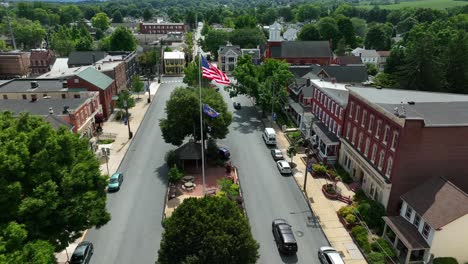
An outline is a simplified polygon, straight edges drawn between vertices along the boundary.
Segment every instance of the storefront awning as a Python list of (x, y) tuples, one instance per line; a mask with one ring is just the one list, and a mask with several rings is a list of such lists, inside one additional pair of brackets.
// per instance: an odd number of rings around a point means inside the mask
[(340, 141), (337, 136), (328, 130), (328, 129), (322, 122), (318, 121), (318, 122), (313, 123), (312, 128), (313, 130), (322, 141), (327, 145), (338, 144)]

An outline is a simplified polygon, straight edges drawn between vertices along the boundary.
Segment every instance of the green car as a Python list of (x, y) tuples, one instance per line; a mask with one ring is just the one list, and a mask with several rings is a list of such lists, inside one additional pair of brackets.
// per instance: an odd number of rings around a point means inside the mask
[(123, 178), (123, 173), (119, 172), (115, 173), (114, 173), (110, 178), (107, 190), (110, 192), (112, 191), (116, 191), (120, 190), (121, 184), (122, 186)]

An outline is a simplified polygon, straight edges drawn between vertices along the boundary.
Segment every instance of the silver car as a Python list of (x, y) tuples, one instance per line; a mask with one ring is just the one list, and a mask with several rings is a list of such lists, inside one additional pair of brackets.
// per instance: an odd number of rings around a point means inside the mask
[(280, 173), (285, 174), (291, 174), (292, 172), (291, 167), (287, 161), (283, 160), (279, 160), (278, 162), (277, 160), (277, 166), (280, 172)]
[(344, 264), (344, 262), (340, 255), (338, 251), (331, 247), (321, 247), (318, 252), (319, 260), (320, 258), (321, 263), (326, 264)]
[(284, 159), (283, 154), (279, 149), (272, 149), (271, 152), (271, 154), (274, 160), (282, 160)]

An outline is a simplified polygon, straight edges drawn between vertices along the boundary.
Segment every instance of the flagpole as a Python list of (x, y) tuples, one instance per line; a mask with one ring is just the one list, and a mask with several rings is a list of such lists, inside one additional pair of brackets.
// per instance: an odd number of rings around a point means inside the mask
[(202, 96), (201, 77), (202, 73), (201, 60), (201, 52), (199, 48), (198, 47), (199, 63), (199, 93), (200, 113), (200, 123), (201, 139), (201, 143), (202, 163), (202, 175), (203, 191), (203, 195), (205, 195), (206, 194), (205, 189), (205, 172), (204, 153), (204, 142), (203, 123), (203, 113)]

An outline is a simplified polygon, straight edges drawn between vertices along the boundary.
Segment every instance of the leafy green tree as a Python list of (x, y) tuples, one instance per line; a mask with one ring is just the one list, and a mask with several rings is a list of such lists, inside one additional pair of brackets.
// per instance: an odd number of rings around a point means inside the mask
[(14, 32), (16, 43), (21, 44), (25, 49), (34, 48), (44, 39), (46, 35), (46, 31), (38, 21), (33, 21), (23, 18), (18, 19), (14, 21), (13, 20), (12, 25)]
[(255, 28), (257, 23), (257, 22), (256, 18), (250, 15), (246, 14), (244, 15), (242, 15), (236, 18), (234, 23), (236, 29), (247, 28)]
[(272, 8), (268, 8), (259, 16), (258, 20), (261, 24), (265, 25), (269, 25), (273, 23), (278, 17), (278, 13), (277, 13), (276, 9)]
[(192, 62), (188, 64), (188, 66), (184, 68), (184, 75), (183, 82), (190, 86), (197, 87), (198, 87), (199, 83), (199, 79), (201, 78), (201, 81), (202, 87), (208, 87), (211, 80), (205, 79), (207, 78), (202, 78), (201, 75), (199, 61), (198, 55)]
[(130, 29), (123, 27), (119, 26), (110, 36), (109, 41), (109, 50), (112, 51), (133, 51), (136, 49), (137, 45), (137, 41), (136, 39), (130, 30)]
[[(124, 109), (127, 107), (128, 109), (132, 108), (136, 105), (135, 100), (129, 90), (125, 89), (118, 94), (117, 104), (116, 102), (118, 108), (123, 109)], [(127, 106), (125, 107), (125, 101)]]
[(282, 7), (280, 7), (280, 9), (278, 11), (279, 16), (282, 17), (285, 22), (289, 22), (293, 20), (294, 18), (294, 14), (291, 8), (292, 7), (284, 6)]
[(380, 87), (393, 88), (397, 88), (398, 86), (397, 80), (391, 75), (383, 72), (379, 73), (378, 73), (373, 80), (375, 86)]
[(375, 76), (378, 72), (378, 70), (375, 64), (367, 63), (365, 64), (367, 71), (368, 75)]
[[(166, 110), (167, 117), (159, 121), (163, 137), (166, 142), (177, 146), (181, 145), (187, 136), (191, 136), (197, 140), (200, 140), (200, 110), (199, 93), (198, 89), (188, 88), (176, 88), (172, 93), (169, 100), (166, 103)], [(215, 118), (204, 116), (204, 125), (211, 128), (209, 132), (205, 127), (204, 133), (209, 134), (211, 138), (225, 138), (229, 131), (228, 128), (232, 121), (232, 114), (228, 111), (227, 106), (220, 94), (211, 88), (202, 88), (202, 93), (203, 103), (208, 105), (220, 114)]]
[(227, 45), (226, 44), (229, 38), (229, 34), (227, 32), (216, 30), (210, 30), (203, 40), (201, 42), (201, 47), (202, 45), (204, 51), (209, 52), (210, 52), (212, 56), (217, 59), (217, 52), (219, 48), (219, 46), (223, 45)]
[(346, 17), (355, 17), (359, 16), (359, 11), (356, 7), (346, 3), (343, 3), (336, 8), (333, 14), (336, 16), (342, 15)]
[(51, 41), (51, 48), (61, 56), (68, 56), (69, 53), (74, 50), (75, 46), (75, 43), (71, 36), (70, 30), (66, 27), (65, 26), (61, 26), (58, 31), (52, 34)]
[(305, 21), (318, 19), (320, 14), (320, 8), (317, 6), (313, 4), (302, 4), (297, 10), (296, 17), (297, 21), (303, 22)]
[(140, 76), (138, 75), (134, 75), (132, 78), (132, 82), (131, 87), (132, 85), (132, 91), (138, 94), (138, 98), (139, 100), (140, 93), (143, 92), (144, 88), (144, 83), (140, 80)]
[(103, 37), (99, 42), (99, 49), (103, 51), (110, 51), (111, 49), (110, 44), (111, 46), (110, 40), (111, 40), (110, 36), (106, 36), (108, 37)]
[(236, 29), (232, 32), (231, 33), (229, 37), (230, 42), (235, 45), (239, 45), (242, 48), (255, 48), (259, 45), (266, 42), (266, 38), (261, 29), (260, 29), (256, 27), (254, 28), (246, 28)]
[(405, 62), (405, 57), (404, 50), (403, 48), (399, 46), (395, 46), (391, 51), (389, 56), (386, 61), (384, 72), (388, 74), (393, 74), (398, 72), (404, 64)]
[(446, 58), (446, 69), (445, 69), (448, 88), (449, 92), (468, 94), (468, 33), (460, 30), (450, 41), (445, 54)]
[(60, 12), (60, 20), (61, 24), (65, 24), (68, 25), (68, 24), (76, 21), (83, 17), (83, 15), (80, 9), (75, 5), (65, 5), (61, 7)]
[(122, 23), (123, 21), (123, 17), (121, 12), (119, 11), (121, 10), (117, 10), (113, 12), (112, 18), (112, 22), (115, 23)]
[(145, 10), (144, 8), (143, 15), (142, 14), (144, 21), (146, 21), (150, 20), (153, 16), (152, 10), (147, 8)]
[(240, 263), (251, 264), (256, 263), (259, 257), (258, 249), (259, 245), (254, 239), (251, 233), (247, 218), (242, 213), (238, 206), (232, 201), (224, 197), (213, 197), (207, 196), (203, 198), (189, 198), (184, 201), (165, 222), (165, 229), (158, 254), (158, 259), (157, 263), (161, 264), (174, 263), (224, 263), (229, 264)]
[(4, 40), (0, 40), (0, 51), (7, 51), (8, 49), (6, 44)]
[(201, 34), (202, 36), (206, 36), (210, 30), (213, 30), (208, 23), (209, 22), (205, 22), (204, 24), (203, 22), (203, 28), (202, 26)]
[(145, 52), (137, 58), (139, 64), (143, 71), (144, 72), (148, 74), (155, 74), (157, 69), (158, 64), (160, 57), (160, 52), (157, 50), (152, 49)]
[(340, 17), (337, 22), (338, 28), (345, 41), (346, 45), (350, 46), (351, 48), (355, 48), (356, 46), (356, 35), (354, 29), (353, 23), (352, 22), (349, 18), (345, 17)]
[(362, 38), (365, 37), (367, 29), (367, 25), (366, 20), (354, 17), (350, 19), (353, 25), (354, 30), (357, 36), (362, 37)]
[(38, 20), (39, 21), (41, 25), (49, 25), (50, 21), (49, 15), (47, 11), (41, 8), (35, 8), (34, 11), (34, 20)]
[(230, 93), (230, 97), (234, 97), (238, 95), (247, 95), (255, 98), (259, 98), (259, 85), (260, 87), (259, 78), (259, 67), (253, 64), (252, 59), (248, 54), (243, 56), (239, 57), (235, 68), (233, 74), (237, 81), (236, 83), (232, 83), (228, 88)]
[(100, 12), (101, 13), (97, 13), (91, 20), (93, 27), (97, 28), (103, 31), (105, 31), (109, 28), (110, 24), (110, 20), (106, 13)]
[(301, 30), (298, 35), (298, 40), (303, 41), (307, 41), (320, 40), (321, 38), (319, 31), (316, 25), (314, 24), (306, 24)]
[(374, 25), (373, 27), (372, 25), (366, 35), (365, 41), (365, 45), (366, 49), (385, 50), (389, 49), (390, 47), (390, 38), (384, 31), (381, 25)]
[[(27, 239), (16, 239), (13, 248), (19, 248), (19, 244), (41, 240), (48, 241), (57, 250), (63, 249), (82, 235), (82, 231), (95, 226), (99, 228), (110, 220), (110, 216), (105, 207), (106, 203), (106, 195), (105, 191), (106, 181), (99, 171), (99, 163), (94, 154), (89, 148), (89, 142), (63, 127), (56, 130), (40, 117), (27, 114), (22, 114), (16, 118), (11, 112), (2, 112), (0, 116), (0, 136), (2, 140), (0, 147), (0, 156), (3, 161), (0, 166), (0, 174), (4, 175), (0, 180), (0, 191), (2, 195), (0, 199), (0, 223), (1, 229), (12, 222), (19, 222), (27, 233)], [(20, 229), (14, 228), (19, 232), (24, 234)], [(25, 263), (21, 261), (11, 263)], [(34, 248), (33, 244), (28, 248)], [(40, 244), (35, 245), (42, 248)]]
[(345, 38), (341, 38), (337, 45), (337, 47), (335, 51), (336, 55), (341, 56), (345, 55), (346, 49), (346, 43)]
[(332, 42), (332, 49), (336, 48), (337, 43), (341, 37), (341, 35), (337, 25), (336, 20), (330, 17), (326, 17), (319, 20), (318, 26), (320, 34), (323, 40), (328, 40)]

